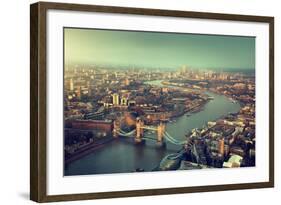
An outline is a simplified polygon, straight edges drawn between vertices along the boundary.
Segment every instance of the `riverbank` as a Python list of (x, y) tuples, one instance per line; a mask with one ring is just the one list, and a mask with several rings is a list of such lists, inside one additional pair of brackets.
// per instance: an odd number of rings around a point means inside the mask
[(65, 163), (66, 165), (85, 156), (89, 154), (98, 148), (99, 148), (110, 142), (114, 140), (114, 138), (112, 137), (107, 137), (109, 138), (102, 139), (97, 142), (94, 142), (80, 149), (79, 149), (73, 153), (72, 153), (70, 157), (65, 159)]
[[(145, 146), (136, 146), (132, 143), (126, 142), (123, 140), (115, 140), (98, 149), (94, 149), (93, 151), (68, 165), (64, 175), (102, 174), (113, 173), (124, 173), (132, 172), (139, 168), (145, 171), (152, 171), (166, 155), (177, 152), (180, 148), (180, 147), (167, 142), (166, 148), (155, 148), (155, 141), (147, 141)], [(225, 96), (203, 90), (207, 95), (213, 98), (213, 100), (209, 100), (201, 111), (194, 113), (187, 117), (184, 115), (178, 117), (172, 122), (168, 122), (166, 125), (166, 131), (174, 138), (180, 141), (186, 140), (186, 133), (195, 128), (201, 128), (209, 121), (213, 121), (222, 117), (230, 113), (236, 112), (240, 110), (239, 104), (234, 104)], [(145, 137), (155, 138), (155, 133), (147, 133)], [(162, 86), (161, 81), (156, 82), (151, 82), (160, 86)]]
[(181, 112), (175, 112), (171, 111), (170, 114), (170, 118), (174, 119), (182, 116), (186, 114), (191, 114), (196, 113), (202, 111), (205, 105), (213, 98), (211, 97), (201, 90), (193, 89), (184, 87), (178, 84), (169, 82), (170, 81), (155, 80), (153, 81), (145, 81), (144, 84), (160, 87), (164, 87), (163, 86), (177, 89), (181, 90), (183, 92), (194, 92), (198, 94), (199, 95), (200, 94), (201, 99), (198, 101), (194, 100), (195, 104), (189, 107), (185, 107)]

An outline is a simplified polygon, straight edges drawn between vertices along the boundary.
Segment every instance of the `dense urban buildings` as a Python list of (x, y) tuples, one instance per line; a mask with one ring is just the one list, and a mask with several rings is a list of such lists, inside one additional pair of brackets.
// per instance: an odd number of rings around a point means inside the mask
[[(70, 65), (65, 66), (64, 85), (64, 147), (66, 171), (70, 163), (79, 160), (95, 150), (104, 149), (111, 143), (115, 141), (126, 141), (133, 147), (145, 147), (148, 142), (151, 149), (168, 150), (155, 165), (152, 169), (147, 169), (139, 164), (126, 172), (142, 171), (175, 170), (179, 169), (183, 170), (209, 168), (226, 168), (255, 166), (255, 79), (254, 74), (241, 71), (225, 71), (198, 69), (182, 66), (176, 70), (136, 67), (105, 66), (93, 65)], [(200, 118), (204, 125), (184, 131), (186, 126), (192, 126), (183, 123), (185, 120), (203, 112), (206, 106), (216, 100), (217, 96), (221, 96), (235, 107), (235, 112), (224, 113), (215, 119), (207, 120), (207, 116)], [(105, 159), (110, 163), (114, 163), (114, 159)], [(116, 156), (117, 159), (124, 156)], [(181, 124), (176, 125), (178, 120)]]
[(173, 170), (249, 167), (255, 166), (255, 52), (255, 37), (247, 36), (214, 35), (148, 31), (70, 28), (65, 27), (64, 32), (64, 164), (64, 175), (110, 174), (115, 173), (142, 172)]

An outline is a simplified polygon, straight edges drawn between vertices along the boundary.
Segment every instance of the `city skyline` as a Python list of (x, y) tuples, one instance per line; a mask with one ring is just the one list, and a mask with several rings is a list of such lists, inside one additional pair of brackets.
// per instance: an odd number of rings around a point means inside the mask
[(94, 66), (87, 70), (82, 68), (65, 70), (64, 87), (64, 175), (111, 174), (115, 173), (160, 171), (216, 168), (249, 167), (255, 166), (255, 77), (249, 75), (232, 72), (194, 72), (188, 69), (182, 69), (175, 72), (160, 72), (155, 69), (149, 71), (137, 72), (133, 70), (116, 69), (113, 71), (105, 68), (101, 69)]
[(249, 37), (221, 36), (147, 32), (117, 31), (86, 29), (75, 29), (65, 28), (64, 33), (64, 129), (64, 176), (80, 175), (183, 170), (217, 168), (252, 167), (256, 166), (255, 103), (255, 38)]
[(194, 68), (231, 70), (235, 69), (248, 70), (253, 70), (255, 67), (255, 37), (225, 36), (193, 34), (164, 33), (154, 32), (124, 31), (88, 29), (64, 28), (65, 51), (65, 64), (80, 64), (80, 63), (92, 65), (92, 64), (116, 66), (137, 66), (166, 68), (177, 68), (183, 65)]

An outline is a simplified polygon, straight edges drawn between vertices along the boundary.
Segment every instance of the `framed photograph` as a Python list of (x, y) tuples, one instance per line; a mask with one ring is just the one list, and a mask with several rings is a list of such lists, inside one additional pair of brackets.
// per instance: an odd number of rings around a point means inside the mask
[(30, 32), (30, 61), (31, 65), (30, 108), (31, 129), (30, 148), (30, 194), (31, 201), (44, 202), (184, 193), (274, 187), (274, 17), (164, 10), (40, 2), (31, 5)]

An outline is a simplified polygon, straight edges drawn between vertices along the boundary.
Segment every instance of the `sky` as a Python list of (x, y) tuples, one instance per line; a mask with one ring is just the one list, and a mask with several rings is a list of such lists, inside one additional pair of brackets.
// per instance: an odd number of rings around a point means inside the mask
[(230, 69), (255, 69), (255, 37), (249, 37), (227, 36), (214, 35), (184, 34), (151, 32), (131, 31), (101, 30), (89, 29), (65, 28), (64, 33), (64, 40), (65, 64), (79, 64), (121, 66), (158, 67), (159, 68), (177, 68), (184, 65), (194, 68)]

